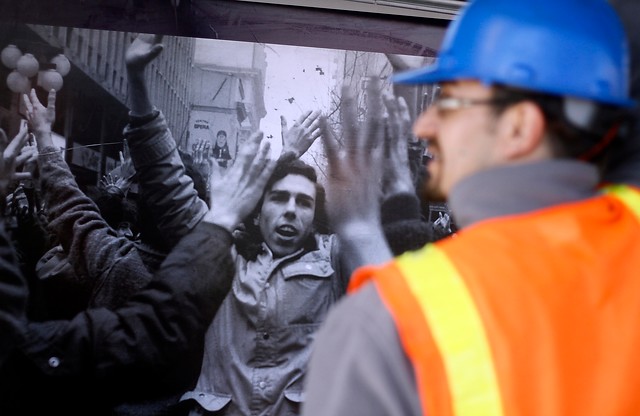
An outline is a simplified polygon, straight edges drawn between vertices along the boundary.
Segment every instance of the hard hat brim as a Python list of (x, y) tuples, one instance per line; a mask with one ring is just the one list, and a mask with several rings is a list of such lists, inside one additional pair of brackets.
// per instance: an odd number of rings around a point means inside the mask
[[(391, 81), (396, 84), (415, 85), (426, 85), (443, 82), (470, 79), (475, 79), (487, 84), (500, 83), (500, 81), (496, 80), (479, 79), (473, 75), (467, 74), (451, 69), (444, 69), (436, 63), (424, 67), (400, 72), (391, 76)], [(592, 100), (604, 104), (612, 105), (630, 109), (638, 107), (637, 101), (629, 98), (620, 98), (608, 97), (608, 99), (604, 99), (596, 97), (588, 97), (584, 96), (579, 98)], [(558, 91), (552, 91), (550, 90), (546, 93), (558, 95), (568, 95)], [(526, 89), (528, 85), (512, 85)]]
[(433, 64), (425, 67), (400, 72), (391, 76), (391, 81), (400, 84), (431, 84), (444, 81), (451, 78), (451, 74), (446, 75), (439, 69), (437, 64)]

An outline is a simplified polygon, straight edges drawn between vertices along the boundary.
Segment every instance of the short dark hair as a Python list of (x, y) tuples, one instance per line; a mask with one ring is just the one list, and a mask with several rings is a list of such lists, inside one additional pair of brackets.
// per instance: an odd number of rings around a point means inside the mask
[(216, 137), (220, 135), (225, 135), (223, 136), (227, 137), (227, 134), (225, 130), (220, 130), (216, 133)]
[(595, 115), (589, 127), (579, 126), (572, 122), (566, 115), (564, 97), (557, 95), (543, 93), (501, 85), (495, 85), (493, 91), (496, 104), (492, 106), (496, 115), (500, 115), (509, 107), (519, 102), (530, 101), (536, 104), (541, 110), (545, 118), (547, 134), (551, 137), (552, 150), (555, 156), (561, 158), (582, 159), (600, 165), (607, 159), (607, 148), (594, 153), (595, 147), (599, 145), (614, 126), (623, 124), (628, 120), (629, 112), (616, 106), (601, 104), (596, 104)]

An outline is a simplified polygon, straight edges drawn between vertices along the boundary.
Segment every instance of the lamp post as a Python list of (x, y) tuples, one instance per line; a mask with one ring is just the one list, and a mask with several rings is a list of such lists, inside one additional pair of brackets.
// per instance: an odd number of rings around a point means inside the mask
[(24, 104), (20, 98), (22, 94), (27, 94), (34, 86), (38, 86), (47, 92), (51, 90), (59, 91), (63, 86), (63, 77), (69, 73), (71, 65), (68, 59), (62, 54), (58, 54), (52, 57), (48, 62), (44, 59), (38, 59), (30, 52), (23, 53), (15, 44), (9, 44), (3, 48), (0, 54), (0, 60), (5, 67), (11, 70), (6, 79), (6, 84), (10, 91), (14, 92), (11, 103), (11, 113), (16, 115), (10, 117), (10, 135), (17, 131), (20, 120), (18, 115), (24, 113)]
[(44, 62), (40, 62), (30, 53), (24, 53), (15, 45), (9, 43), (0, 53), (0, 58), (3, 64), (8, 68), (13, 70), (7, 77), (7, 86), (13, 93), (28, 93), (32, 86), (33, 81), (47, 92), (52, 89), (59, 91), (63, 85), (63, 77), (68, 74), (71, 68), (70, 62), (63, 54), (59, 54), (53, 57), (48, 63)]

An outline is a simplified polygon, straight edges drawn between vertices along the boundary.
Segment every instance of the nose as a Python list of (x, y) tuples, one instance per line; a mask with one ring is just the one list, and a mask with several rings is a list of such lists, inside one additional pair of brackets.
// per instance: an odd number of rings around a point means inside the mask
[(420, 139), (427, 140), (431, 140), (435, 138), (437, 134), (439, 119), (437, 110), (435, 106), (431, 106), (421, 113), (415, 122), (413, 128), (413, 132), (416, 137)]
[(295, 198), (291, 197), (293, 198), (289, 198), (285, 206), (285, 216), (290, 217), (295, 217), (296, 211), (296, 203)]

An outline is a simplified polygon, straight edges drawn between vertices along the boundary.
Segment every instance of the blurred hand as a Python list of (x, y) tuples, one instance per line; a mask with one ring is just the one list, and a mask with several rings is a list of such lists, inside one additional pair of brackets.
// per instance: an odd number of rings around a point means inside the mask
[(266, 183), (275, 167), (275, 162), (269, 158), (270, 145), (268, 141), (261, 146), (263, 136), (263, 132), (256, 132), (242, 146), (233, 164), (229, 167), (224, 175), (217, 173), (211, 177), (210, 186), (210, 209), (203, 220), (224, 227), (232, 233), (243, 219), (251, 213), (262, 196)]
[(390, 95), (384, 95), (384, 102), (387, 112), (385, 135), (385, 162), (383, 166), (383, 178), (382, 187), (383, 199), (392, 195), (400, 193), (414, 193), (415, 189), (410, 167), (408, 153), (408, 143), (414, 141), (412, 132), (411, 119), (406, 101), (402, 97), (396, 98)]
[(144, 71), (145, 67), (161, 53), (164, 47), (161, 43), (163, 35), (149, 34), (139, 33), (126, 51), (125, 56), (125, 62), (128, 70), (139, 72)]
[(328, 161), (327, 206), (332, 225), (336, 232), (346, 232), (355, 227), (365, 228), (379, 223), (383, 145), (384, 134), (383, 109), (379, 79), (373, 79), (367, 83), (366, 100), (366, 116), (364, 124), (360, 125), (357, 118), (357, 107), (354, 96), (348, 88), (343, 88), (342, 94), (341, 115), (345, 146), (341, 149), (335, 134), (329, 126), (325, 118), (321, 119), (321, 131)]
[(286, 119), (282, 116), (280, 117), (281, 121), (282, 154), (291, 153), (297, 158), (303, 155), (311, 146), (320, 135), (319, 123), (320, 111), (307, 111), (295, 122), (291, 128), (288, 128)]

